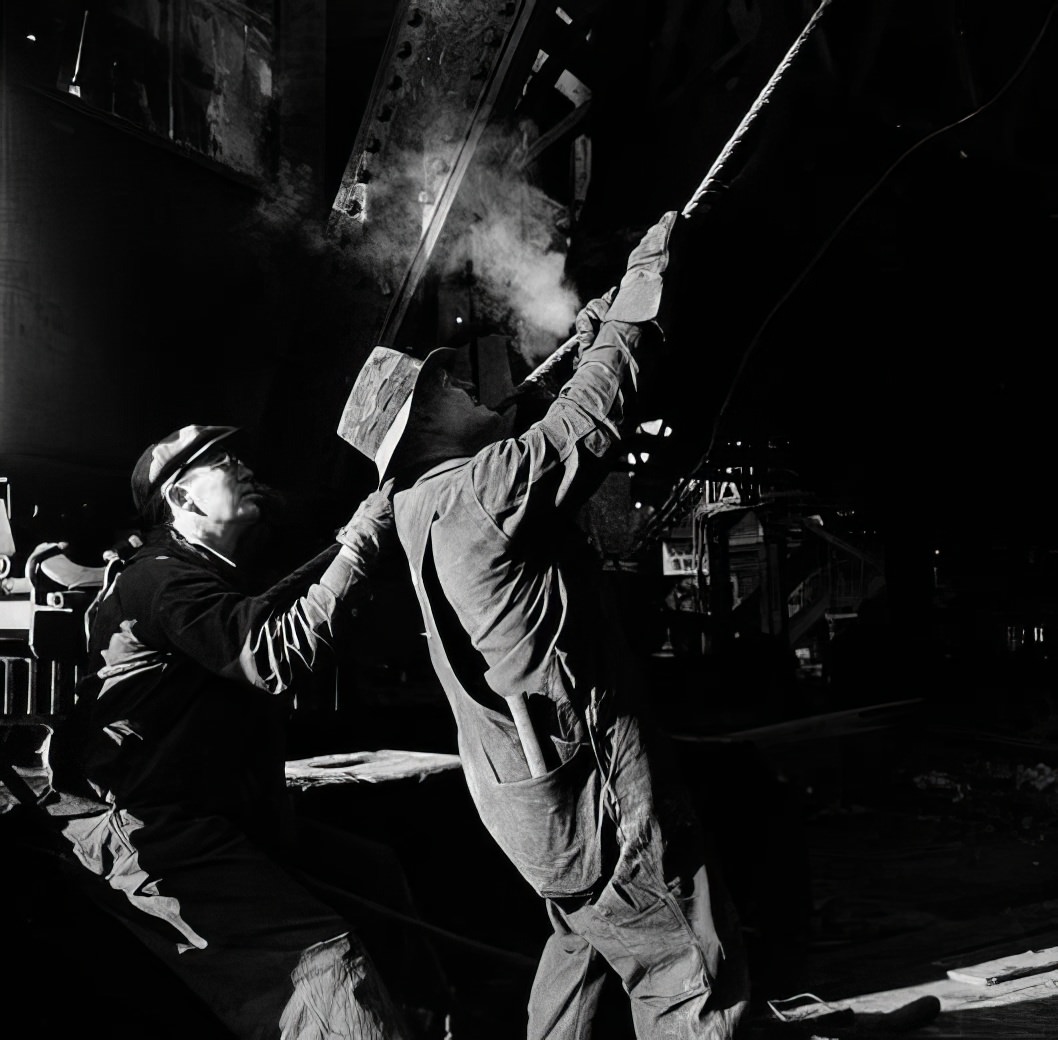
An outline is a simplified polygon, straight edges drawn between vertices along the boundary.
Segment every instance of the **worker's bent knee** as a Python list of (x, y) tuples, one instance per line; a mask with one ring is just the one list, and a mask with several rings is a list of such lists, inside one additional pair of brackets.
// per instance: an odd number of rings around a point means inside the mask
[(399, 1016), (368, 955), (354, 938), (344, 935), (313, 946), (304, 952), (291, 976), (294, 989), (280, 1019), (281, 1036), (285, 1040), (406, 1040), (407, 1035)]

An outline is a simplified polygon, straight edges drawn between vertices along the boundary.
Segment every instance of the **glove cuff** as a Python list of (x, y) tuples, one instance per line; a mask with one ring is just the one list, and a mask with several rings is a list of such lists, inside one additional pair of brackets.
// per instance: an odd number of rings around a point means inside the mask
[(671, 210), (651, 227), (629, 256), (626, 272), (618, 288), (617, 295), (606, 316), (607, 320), (635, 323), (644, 323), (656, 319), (660, 311), (663, 285), (662, 275), (669, 263), (669, 241), (679, 214)]
[(352, 518), (349, 522), (339, 529), (335, 536), (337, 542), (359, 554), (367, 552), (378, 552), (385, 527), (369, 518), (362, 516)]
[(659, 313), (663, 286), (663, 281), (659, 273), (644, 270), (629, 272), (622, 280), (618, 296), (607, 313), (606, 320), (633, 323), (643, 323), (654, 320)]

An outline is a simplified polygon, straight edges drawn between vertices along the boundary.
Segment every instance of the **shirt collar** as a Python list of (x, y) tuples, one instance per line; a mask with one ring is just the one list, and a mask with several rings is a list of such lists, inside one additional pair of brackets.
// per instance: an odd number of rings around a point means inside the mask
[(207, 551), (232, 568), (238, 567), (233, 561), (206, 543), (194, 538), (184, 536), (184, 540), (190, 544)]

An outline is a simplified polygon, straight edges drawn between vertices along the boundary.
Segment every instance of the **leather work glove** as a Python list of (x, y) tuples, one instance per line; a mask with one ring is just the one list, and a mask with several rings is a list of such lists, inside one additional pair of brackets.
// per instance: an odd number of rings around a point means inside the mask
[(578, 351), (581, 352), (591, 346), (597, 335), (602, 323), (608, 316), (614, 297), (617, 292), (617, 287), (613, 287), (601, 297), (589, 301), (576, 316), (574, 327), (575, 335), (579, 345)]
[(393, 532), (394, 524), (392, 501), (394, 482), (392, 477), (377, 490), (367, 495), (359, 505), (351, 518), (336, 534), (336, 540), (356, 553), (363, 553), (365, 549), (380, 549)]
[(670, 237), (679, 213), (671, 210), (649, 229), (629, 256), (626, 272), (619, 285), (616, 299), (609, 308), (607, 320), (642, 324), (655, 320), (660, 312), (662, 292), (662, 275), (668, 266)]

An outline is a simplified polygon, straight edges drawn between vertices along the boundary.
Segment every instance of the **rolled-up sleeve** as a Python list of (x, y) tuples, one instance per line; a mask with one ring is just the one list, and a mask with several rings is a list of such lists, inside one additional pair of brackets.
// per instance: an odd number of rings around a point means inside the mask
[(610, 451), (619, 440), (626, 395), (634, 390), (637, 369), (634, 355), (641, 333), (640, 325), (605, 321), (592, 345), (583, 351), (576, 369), (544, 416), (518, 437), (506, 439), (480, 452), (472, 462), (475, 494), (486, 515), (510, 538), (541, 514), (578, 506), (597, 488), (607, 471)]

